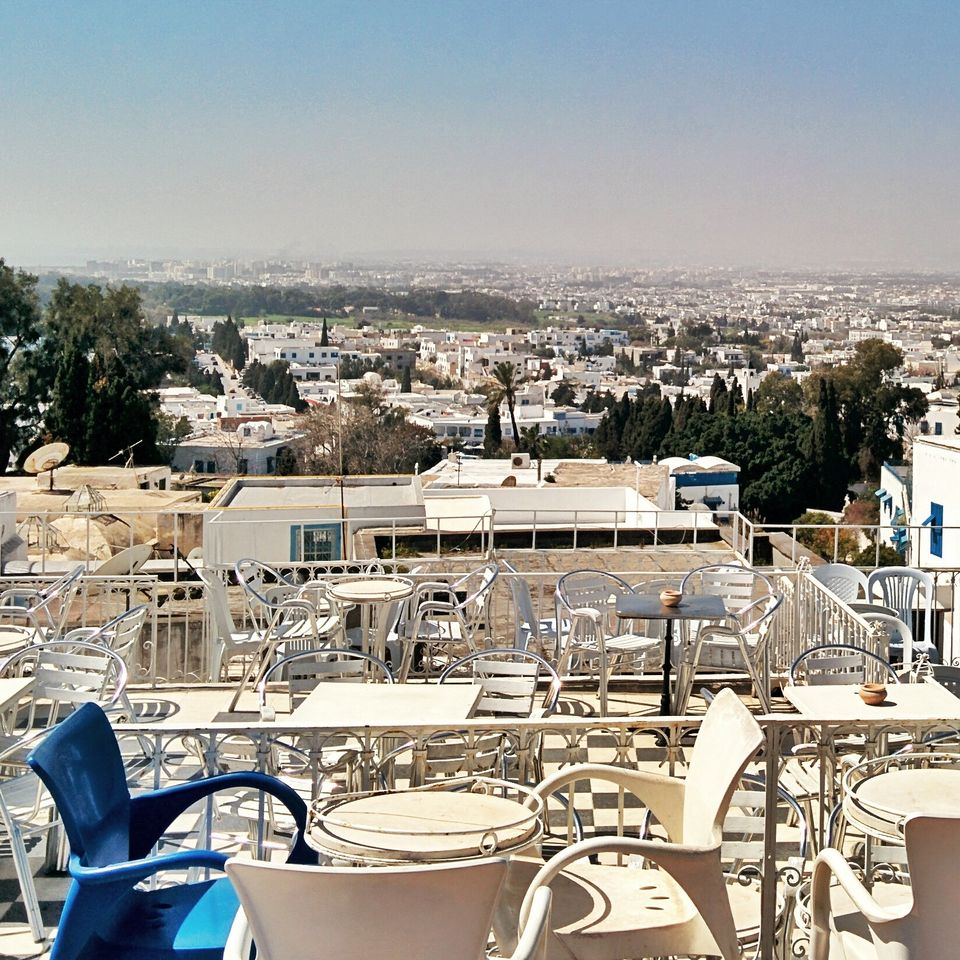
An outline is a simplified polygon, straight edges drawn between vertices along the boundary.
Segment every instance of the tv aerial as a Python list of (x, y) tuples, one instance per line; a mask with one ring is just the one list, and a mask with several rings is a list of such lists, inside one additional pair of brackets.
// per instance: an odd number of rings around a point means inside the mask
[(55, 468), (65, 461), (69, 454), (70, 448), (68, 444), (60, 442), (56, 442), (39, 447), (26, 458), (23, 467), (25, 472), (36, 475), (48, 471), (50, 475), (49, 490), (53, 490)]
[(143, 440), (137, 440), (131, 445), (123, 447), (116, 453), (108, 459), (108, 463), (116, 460), (123, 456), (127, 456), (124, 465), (125, 469), (134, 469), (134, 456), (133, 452), (134, 448), (140, 444)]

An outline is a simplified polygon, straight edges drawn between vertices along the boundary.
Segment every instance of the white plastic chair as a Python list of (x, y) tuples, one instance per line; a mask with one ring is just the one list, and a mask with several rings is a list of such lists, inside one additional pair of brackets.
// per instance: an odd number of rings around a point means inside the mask
[(569, 621), (570, 627), (566, 633), (558, 659), (558, 671), (562, 677), (570, 675), (575, 659), (587, 664), (596, 659), (599, 676), (600, 714), (606, 716), (609, 712), (609, 679), (617, 663), (627, 661), (644, 671), (658, 669), (662, 663), (662, 642), (658, 624), (652, 632), (635, 632), (636, 623), (624, 621), (615, 615), (616, 598), (636, 592), (622, 578), (602, 570), (577, 570), (563, 575), (557, 583), (556, 594), (558, 617)]
[[(903, 567), (885, 567), (873, 571), (868, 577), (867, 590), (867, 599), (872, 600), (879, 595), (881, 602), (896, 611), (900, 620), (909, 625), (915, 624), (915, 606), (923, 614), (923, 639), (918, 641), (916, 628), (912, 630), (914, 653), (922, 653), (939, 656), (932, 641), (932, 629), (934, 614), (934, 597), (935, 591), (933, 577), (924, 571)], [(904, 650), (904, 665), (909, 666), (908, 655)], [(917, 597), (918, 588), (922, 595)]]
[(955, 956), (960, 937), (960, 913), (957, 909), (955, 877), (960, 857), (960, 817), (913, 816), (906, 820), (903, 830), (911, 885), (903, 888), (903, 900), (893, 905), (883, 905), (875, 899), (837, 849), (827, 848), (819, 854), (814, 864), (811, 885), (811, 960), (851, 960), (862, 957), (880, 960), (931, 960)]
[[(224, 953), (224, 960), (251, 960), (251, 943), (255, 943), (257, 960), (440, 960), (479, 960), (485, 952), (493, 912), (507, 867), (506, 860), (493, 858), (461, 863), (424, 866), (341, 867), (309, 867), (233, 859), (227, 861), (226, 870), (242, 903)], [(550, 915), (550, 894), (546, 891), (530, 904), (529, 917), (511, 960), (543, 960)]]
[(260, 634), (254, 629), (238, 630), (229, 609), (229, 598), (226, 586), (217, 571), (209, 569), (199, 569), (197, 573), (205, 588), (205, 597), (210, 611), (214, 635), (210, 654), (209, 677), (212, 682), (219, 682), (225, 667), (229, 673), (229, 664), (232, 659), (239, 658), (246, 660), (255, 656), (259, 650)]
[[(509, 951), (519, 897), (520, 927), (529, 915), (539, 888), (551, 886), (554, 892), (553, 934), (549, 945), (549, 957), (582, 960), (618, 960), (624, 957), (653, 957), (707, 955), (739, 960), (738, 940), (721, 859), (723, 825), (731, 798), (743, 771), (763, 742), (763, 731), (733, 691), (724, 688), (713, 701), (700, 727), (685, 780), (647, 771), (595, 764), (578, 765), (550, 776), (535, 789), (544, 799), (582, 780), (604, 780), (634, 794), (658, 820), (667, 834), (666, 842), (620, 837), (600, 837), (575, 843), (543, 865), (533, 858), (513, 857), (506, 887), (495, 917), (494, 927), (500, 947)], [(606, 852), (642, 857), (660, 870), (579, 862)]]
[(847, 564), (839, 563), (829, 563), (816, 566), (811, 568), (810, 573), (812, 577), (824, 585), (827, 589), (844, 602), (856, 601), (861, 595), (865, 598), (869, 598), (867, 577), (858, 569)]

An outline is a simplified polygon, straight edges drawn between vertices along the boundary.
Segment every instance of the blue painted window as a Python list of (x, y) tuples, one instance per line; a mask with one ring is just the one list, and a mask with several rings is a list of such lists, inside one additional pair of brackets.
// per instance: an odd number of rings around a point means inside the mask
[(341, 535), (339, 522), (333, 524), (305, 524), (292, 526), (290, 532), (290, 561), (309, 562), (317, 562), (341, 560)]
[(930, 508), (930, 513), (932, 520), (930, 527), (930, 552), (933, 556), (942, 557), (943, 545), (943, 506), (936, 503), (931, 503)]

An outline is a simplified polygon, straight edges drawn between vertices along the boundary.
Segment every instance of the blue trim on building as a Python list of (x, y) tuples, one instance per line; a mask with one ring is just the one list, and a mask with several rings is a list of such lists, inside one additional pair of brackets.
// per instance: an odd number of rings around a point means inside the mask
[(738, 484), (739, 474), (733, 471), (711, 473), (707, 472), (685, 473), (678, 473), (673, 475), (677, 488), (699, 486), (718, 486), (729, 485), (733, 486)]

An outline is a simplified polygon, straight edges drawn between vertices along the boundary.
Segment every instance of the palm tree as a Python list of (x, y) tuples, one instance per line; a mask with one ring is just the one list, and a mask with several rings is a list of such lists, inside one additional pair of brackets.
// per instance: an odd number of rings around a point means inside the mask
[(519, 369), (514, 363), (503, 361), (494, 365), (491, 376), (492, 381), (489, 396), (489, 402), (498, 406), (502, 401), (506, 403), (511, 423), (515, 447), (521, 450), (521, 439), (515, 416), (516, 391), (523, 379)]

